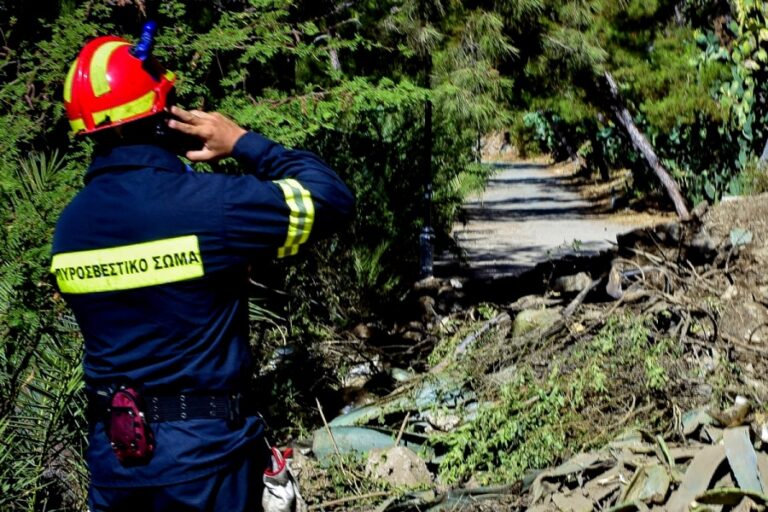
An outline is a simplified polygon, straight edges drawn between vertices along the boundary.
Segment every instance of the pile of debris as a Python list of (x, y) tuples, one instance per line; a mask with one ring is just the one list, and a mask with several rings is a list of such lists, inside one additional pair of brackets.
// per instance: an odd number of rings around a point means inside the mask
[[(768, 394), (768, 284), (768, 197), (761, 196), (694, 211), (694, 220), (635, 231), (621, 237), (615, 250), (543, 263), (522, 276), (479, 283), (436, 278), (416, 285), (413, 300), (417, 312), (410, 322), (388, 328), (380, 325), (359, 326), (356, 332), (365, 334), (353, 351), (337, 351), (339, 362), (358, 359), (344, 378), (358, 392), (385, 375), (394, 390), (382, 397), (371, 392), (313, 433), (311, 456), (301, 462), (315, 485), (322, 467), (343, 467), (350, 453), (371, 459), (364, 471), (373, 481), (389, 481), (389, 490), (347, 490), (370, 501), (340, 499), (315, 502), (316, 510), (406, 510), (755, 510), (768, 504), (768, 427), (764, 416)], [(520, 422), (509, 433), (488, 410), (508, 415), (509, 422), (533, 413), (536, 421)], [(399, 335), (402, 351), (393, 357), (376, 335), (389, 339)], [(409, 356), (426, 352), (430, 355), (401, 370)], [(539, 452), (508, 456), (538, 442)], [(536, 466), (568, 460), (549, 471)], [(462, 470), (443, 473), (459, 460)], [(549, 431), (542, 443), (537, 429)]]
[[(723, 506), (730, 506), (735, 511), (751, 511), (768, 504), (768, 452), (755, 450), (749, 427), (730, 427), (726, 425), (743, 422), (749, 413), (749, 402), (740, 396), (735, 406), (717, 419), (700, 409), (683, 416), (681, 426), (685, 439), (683, 443), (669, 444), (660, 436), (637, 430), (631, 430), (610, 443), (601, 451), (580, 454), (557, 467), (540, 473), (531, 486), (529, 511), (534, 512), (589, 512), (593, 510), (630, 511), (655, 510), (673, 512), (686, 512), (690, 510), (723, 510)], [(762, 423), (757, 445), (763, 450), (768, 439), (768, 424)]]

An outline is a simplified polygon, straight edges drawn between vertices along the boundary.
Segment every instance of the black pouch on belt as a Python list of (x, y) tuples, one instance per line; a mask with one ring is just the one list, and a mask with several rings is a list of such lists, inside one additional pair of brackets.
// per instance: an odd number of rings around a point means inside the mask
[(107, 418), (106, 431), (113, 450), (121, 464), (127, 466), (145, 464), (151, 459), (155, 449), (155, 441), (153, 433), (144, 413), (144, 405), (140, 394), (134, 387), (126, 386), (119, 386), (110, 399)]

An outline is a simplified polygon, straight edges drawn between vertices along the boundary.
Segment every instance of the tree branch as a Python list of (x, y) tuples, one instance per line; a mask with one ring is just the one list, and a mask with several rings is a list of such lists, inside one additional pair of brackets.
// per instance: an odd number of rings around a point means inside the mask
[(639, 130), (627, 108), (622, 101), (617, 84), (610, 72), (605, 70), (604, 77), (608, 85), (612, 101), (611, 107), (617, 120), (625, 130), (636, 149), (640, 152), (656, 175), (674, 204), (679, 219), (685, 221), (690, 219), (690, 214), (687, 207), (686, 202), (681, 193), (678, 185), (661, 164), (659, 159), (645, 135)]

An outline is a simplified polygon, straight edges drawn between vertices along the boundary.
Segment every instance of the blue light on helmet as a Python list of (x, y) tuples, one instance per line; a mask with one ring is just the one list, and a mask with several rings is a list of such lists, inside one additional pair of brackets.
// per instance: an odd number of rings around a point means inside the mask
[(157, 23), (154, 21), (147, 21), (144, 25), (139, 42), (132, 48), (131, 53), (140, 60), (145, 61), (151, 54), (154, 43), (154, 39), (157, 29)]

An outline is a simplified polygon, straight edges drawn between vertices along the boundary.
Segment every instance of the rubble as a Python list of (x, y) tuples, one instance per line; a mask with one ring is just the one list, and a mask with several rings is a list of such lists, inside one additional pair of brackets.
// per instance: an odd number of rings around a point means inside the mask
[[(368, 457), (410, 448), (430, 472), (430, 491), (393, 491), (387, 498), (346, 510), (524, 510), (541, 511), (635, 510), (694, 511), (764, 510), (768, 498), (768, 299), (768, 196), (731, 201), (712, 209), (696, 208), (692, 222), (662, 225), (621, 235), (616, 249), (591, 257), (570, 257), (543, 263), (524, 275), (480, 283), (434, 278), (419, 283), (413, 291), (414, 318), (387, 332), (389, 336), (419, 332), (398, 338), (406, 355), (398, 359), (379, 351), (374, 370), (393, 377), (390, 392), (373, 397), (372, 403), (340, 415), (313, 433), (313, 456), (327, 463), (340, 453)], [(470, 436), (467, 447), (486, 446), (488, 463), (456, 481), (444, 480), (441, 471), (458, 435)], [(520, 420), (515, 429), (531, 429), (521, 433), (480, 432), (493, 440), (522, 439), (504, 444), (474, 444), (474, 422), (506, 401), (512, 405), (506, 412), (509, 425), (529, 414), (539, 414), (528, 424)], [(559, 435), (540, 445), (550, 459), (521, 455), (508, 480), (500, 469), (520, 450), (531, 449), (548, 420)], [(358, 328), (360, 341), (370, 346), (386, 330), (382, 327), (374, 337), (369, 329)], [(386, 480), (384, 473), (367, 470), (377, 480)], [(417, 348), (427, 355), (420, 361), (413, 357)], [(501, 420), (487, 428), (505, 429)]]
[[(662, 449), (663, 439), (659, 438), (652, 444), (646, 441), (629, 444), (619, 442), (609, 445), (605, 450), (578, 455), (554, 469), (542, 472), (532, 484), (529, 510), (540, 512), (576, 510), (655, 510), (673, 512), (686, 512), (690, 510), (701, 510), (700, 505), (726, 504), (747, 507), (750, 502), (763, 505), (768, 503), (768, 453), (754, 451), (747, 426), (724, 429), (722, 443), (706, 444), (689, 439), (685, 443), (671, 444)], [(638, 433), (637, 439), (644, 438)]]

